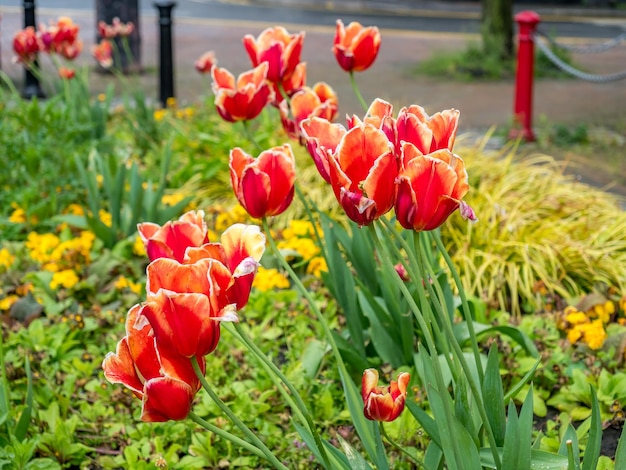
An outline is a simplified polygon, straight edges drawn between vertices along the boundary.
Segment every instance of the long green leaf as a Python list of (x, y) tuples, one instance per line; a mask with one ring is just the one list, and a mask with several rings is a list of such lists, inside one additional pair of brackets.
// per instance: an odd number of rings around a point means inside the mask
[(578, 437), (576, 431), (570, 422), (566, 428), (561, 440), (558, 453), (568, 459), (568, 467), (573, 459), (573, 467), (570, 466), (570, 470), (580, 470), (580, 455)]
[[(504, 325), (488, 325), (475, 322), (473, 324), (477, 336), (498, 334), (502, 334), (509, 337), (522, 347), (527, 353), (533, 357), (538, 358), (539, 354), (534, 342), (523, 332), (516, 327)], [(454, 324), (454, 330), (455, 336), (460, 343), (464, 343), (470, 339), (470, 336), (467, 324), (465, 321)]]
[(597, 466), (600, 454), (602, 435), (602, 425), (599, 405), (596, 392), (594, 386), (590, 385), (592, 401), (591, 428), (590, 426), (589, 435), (583, 458), (582, 470), (595, 470)]
[[(557, 454), (539, 450), (532, 449), (531, 454), (531, 461), (530, 470), (568, 470), (568, 462), (567, 457)], [(480, 462), (483, 467), (490, 469), (496, 469), (491, 449), (487, 448), (480, 448)], [(502, 449), (498, 448), (499, 453), (502, 453)], [(507, 469), (503, 468), (503, 470), (515, 470), (513, 469)]]
[(25, 355), (25, 364), (24, 364), (27, 380), (27, 389), (25, 401), (25, 407), (16, 426), (14, 434), (15, 438), (21, 442), (25, 439), (29, 427), (33, 409), (33, 378), (28, 354)]
[(441, 447), (441, 440), (440, 438), (437, 424), (434, 419), (423, 410), (422, 410), (420, 406), (415, 403), (411, 401), (407, 401), (406, 406), (433, 442), (435, 442), (440, 449)]
[(504, 443), (505, 429), (506, 423), (504, 401), (503, 387), (499, 369), (497, 346), (493, 344), (490, 349), (488, 357), (484, 380), (482, 386), (483, 401), (485, 405), (486, 414), (492, 429), (496, 443), (501, 447)]
[(539, 358), (533, 366), (517, 384), (510, 390), (504, 396), (504, 400), (507, 401), (514, 397), (519, 393), (526, 383), (527, 383), (532, 379), (537, 368), (543, 359)]
[(352, 470), (372, 470), (371, 466), (368, 463), (359, 452), (358, 452), (347, 442), (339, 435), (336, 435), (343, 449)]
[(530, 468), (533, 427), (533, 409), (534, 391), (531, 383), (530, 389), (523, 403), (519, 416), (519, 470), (529, 470)]
[(615, 468), (617, 469), (626, 468), (626, 432), (624, 427), (622, 430), (616, 451), (615, 458)]
[[(502, 469), (509, 469), (524, 470), (521, 465), (519, 452), (520, 444), (520, 430), (519, 421), (516, 408), (512, 399), (509, 403), (506, 426), (506, 431), (502, 455)], [(530, 464), (529, 460), (526, 464)]]
[[(345, 455), (344, 455), (336, 448), (326, 441), (323, 441), (323, 445), (328, 451), (326, 454), (329, 459), (331, 466), (329, 470), (342, 469), (351, 470), (350, 465)], [(304, 442), (314, 455), (320, 464), (324, 462), (321, 454), (315, 443), (315, 440), (311, 433), (303, 426), (298, 423), (294, 420), (292, 422), (297, 431)]]

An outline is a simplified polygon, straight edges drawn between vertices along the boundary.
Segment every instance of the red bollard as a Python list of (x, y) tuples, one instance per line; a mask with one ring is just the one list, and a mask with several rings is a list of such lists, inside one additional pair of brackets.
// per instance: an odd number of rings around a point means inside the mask
[(514, 119), (517, 124), (521, 125), (521, 128), (512, 129), (509, 135), (510, 138), (522, 137), (527, 141), (534, 141), (535, 137), (532, 128), (532, 101), (534, 62), (534, 45), (532, 35), (535, 32), (537, 24), (541, 21), (539, 15), (532, 11), (523, 11), (514, 16), (515, 20), (518, 24), (519, 29), (518, 36), (518, 52), (516, 76), (515, 88)]

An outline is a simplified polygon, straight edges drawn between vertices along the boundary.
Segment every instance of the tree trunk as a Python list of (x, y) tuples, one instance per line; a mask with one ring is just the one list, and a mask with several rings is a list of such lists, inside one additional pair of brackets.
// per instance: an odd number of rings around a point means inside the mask
[(513, 0), (481, 0), (482, 10), (482, 18), (481, 27), (483, 50), (487, 53), (491, 52), (497, 54), (501, 59), (506, 60), (512, 59), (514, 54), (513, 45)]

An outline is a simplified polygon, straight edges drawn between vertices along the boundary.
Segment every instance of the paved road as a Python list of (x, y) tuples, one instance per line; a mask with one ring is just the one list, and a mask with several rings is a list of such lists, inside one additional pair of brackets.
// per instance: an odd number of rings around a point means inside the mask
[[(380, 29), (431, 32), (478, 33), (480, 25), (476, 9), (469, 11), (456, 6), (452, 3), (449, 10), (440, 9), (436, 11), (420, 9), (409, 15), (390, 12), (367, 12), (341, 11), (319, 8), (311, 8), (262, 5), (249, 5), (216, 0), (178, 0), (174, 13), (175, 17), (184, 18), (273, 22), (277, 24), (289, 24), (323, 26), (333, 26), (340, 15), (344, 22), (358, 21), (364, 24), (376, 24)], [(613, 38), (626, 29), (626, 17), (616, 18), (597, 18), (581, 17), (574, 21), (544, 21), (540, 28), (545, 32), (558, 37), (591, 38)], [(94, 3), (83, 0), (47, 0), (38, 2), (38, 9), (43, 12), (49, 9), (84, 10), (94, 10)], [(0, 9), (15, 12), (19, 10), (22, 2), (15, 0), (0, 0)], [(139, 1), (141, 14), (148, 14), (156, 12), (152, 1)]]

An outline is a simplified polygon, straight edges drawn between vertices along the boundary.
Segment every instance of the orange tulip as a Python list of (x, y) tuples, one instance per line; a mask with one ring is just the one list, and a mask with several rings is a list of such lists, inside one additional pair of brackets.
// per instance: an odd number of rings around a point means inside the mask
[(393, 116), (393, 106), (389, 103), (377, 97), (371, 104), (367, 111), (365, 116), (362, 120), (355, 115), (348, 119), (348, 128), (352, 128), (360, 125), (364, 122), (373, 125), (384, 132), (390, 142), (394, 147), (397, 156), (399, 152), (398, 143), (398, 138), (396, 125), (396, 121)]
[(370, 67), (376, 58), (380, 48), (381, 40), (381, 36), (377, 27), (363, 27), (359, 22), (352, 22), (346, 28), (341, 20), (337, 20), (336, 27), (336, 33), (334, 41), (333, 52), (339, 64), (345, 71), (352, 72), (356, 72), (365, 70)]
[[(469, 189), (467, 173), (462, 159), (446, 149), (439, 150), (427, 155), (423, 155), (420, 150), (411, 143), (405, 142), (402, 148), (402, 167), (397, 179), (397, 193), (395, 205), (395, 211), (398, 222), (405, 228), (418, 231), (425, 230), (433, 230), (442, 225), (452, 212), (459, 208), (462, 199)], [(467, 205), (465, 216), (471, 220), (476, 220), (472, 210)]]
[(171, 222), (166, 222), (162, 227), (153, 223), (144, 223), (138, 224), (137, 229), (146, 249), (149, 259), (152, 261), (158, 258), (171, 258), (183, 263), (187, 247), (198, 247), (208, 242), (207, 233), (207, 228), (204, 218), (204, 211), (189, 211), (181, 216), (177, 221)]
[(243, 308), (247, 303), (254, 278), (261, 258), (265, 249), (265, 237), (258, 226), (239, 224), (234, 224), (223, 232), (220, 239), (220, 243), (207, 243), (200, 247), (187, 249), (184, 263), (193, 263), (205, 258), (209, 258), (219, 262), (225, 266), (231, 274), (230, 281), (224, 290), (226, 303), (234, 303), (237, 309)]
[(333, 89), (327, 84), (322, 82), (318, 82), (312, 87), (304, 87), (293, 94), (289, 102), (283, 100), (279, 106), (279, 110), (283, 127), (290, 137), (296, 139), (300, 139), (301, 135), (300, 130), (300, 123), (306, 119), (313, 117), (319, 117), (330, 121), (334, 120), (338, 112), (338, 101), (337, 96)]
[(267, 79), (273, 83), (279, 83), (287, 79), (294, 73), (296, 66), (300, 63), (300, 59), (305, 33), (301, 32), (297, 34), (289, 34), (285, 28), (280, 26), (265, 29), (256, 39), (250, 34), (244, 36), (243, 41), (244, 46), (251, 60), (254, 68), (266, 61), (269, 66), (267, 74)]
[(195, 61), (195, 67), (197, 71), (203, 74), (210, 73), (213, 66), (217, 64), (217, 60), (215, 56), (215, 52), (211, 50), (211, 51), (206, 52)]
[(345, 134), (336, 149), (335, 154), (329, 154), (329, 167), (330, 181), (337, 199), (350, 219), (361, 225), (367, 225), (387, 212), (393, 207), (395, 191), (394, 181), (398, 174), (397, 160), (393, 152), (393, 146), (382, 131), (370, 124), (365, 123), (358, 127), (354, 127)]
[(306, 144), (307, 149), (313, 160), (320, 174), (325, 181), (330, 184), (329, 156), (334, 153), (341, 140), (347, 131), (341, 124), (333, 124), (326, 119), (317, 117), (313, 117), (303, 121), (300, 125), (301, 134)]
[(69, 80), (75, 77), (75, 70), (73, 69), (68, 68), (64, 67), (60, 67), (58, 71), (60, 77), (63, 79)]
[(296, 92), (304, 87), (306, 83), (306, 62), (301, 62), (296, 67), (294, 71), (289, 78), (284, 79), (281, 83), (272, 83), (272, 87), (274, 92), (274, 99), (271, 104), (278, 107), (285, 97), (285, 96), (290, 97)]
[[(133, 392), (135, 396), (142, 400), (141, 420), (151, 422), (160, 422), (170, 420), (183, 420), (188, 416), (195, 394), (201, 386), (188, 358), (176, 354), (164, 346), (156, 344), (151, 326), (141, 314), (142, 305), (135, 305), (128, 313), (126, 324), (126, 335), (119, 342), (115, 352), (109, 352), (104, 359), (102, 366), (106, 378), (112, 383), (121, 383)], [(205, 371), (205, 357), (197, 357), (201, 370)]]
[(17, 55), (15, 60), (24, 64), (30, 64), (35, 60), (39, 51), (39, 44), (35, 30), (31, 25), (17, 32), (13, 39), (13, 47), (14, 51)]
[(295, 171), (295, 159), (290, 145), (286, 144), (262, 152), (256, 159), (238, 147), (230, 151), (230, 173), (232, 187), (239, 202), (253, 218), (260, 218), (278, 215), (285, 211), (291, 203), (294, 195)]
[(441, 149), (447, 149), (452, 151), (458, 126), (458, 122), (460, 114), (458, 110), (452, 109), (446, 110), (429, 116), (421, 106), (414, 105), (400, 109), (396, 123), (399, 141), (411, 142), (424, 154), (428, 154)]
[(226, 121), (233, 122), (253, 119), (259, 115), (267, 103), (273, 101), (273, 92), (266, 80), (268, 68), (268, 63), (262, 63), (252, 70), (241, 74), (236, 81), (233, 75), (226, 69), (215, 66), (211, 70), (213, 81), (212, 87), (215, 95), (215, 104), (218, 112)]
[(364, 414), (367, 419), (379, 421), (392, 421), (396, 419), (404, 409), (405, 404), (407, 387), (411, 376), (407, 373), (399, 373), (397, 381), (391, 381), (390, 387), (382, 387), (378, 386), (379, 375), (377, 369), (368, 369), (364, 371), (362, 379), (362, 396), (364, 403)]
[(112, 48), (111, 42), (106, 39), (102, 39), (98, 45), (92, 46), (92, 54), (99, 64), (105, 69), (109, 68), (113, 65)]
[(82, 50), (82, 41), (78, 40), (79, 26), (73, 23), (71, 19), (67, 17), (60, 17), (56, 23), (48, 27), (40, 25), (40, 36), (42, 48), (45, 52), (54, 53), (61, 55), (68, 60), (72, 60), (76, 58)]

